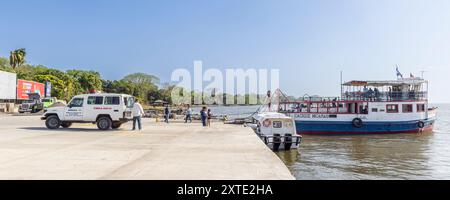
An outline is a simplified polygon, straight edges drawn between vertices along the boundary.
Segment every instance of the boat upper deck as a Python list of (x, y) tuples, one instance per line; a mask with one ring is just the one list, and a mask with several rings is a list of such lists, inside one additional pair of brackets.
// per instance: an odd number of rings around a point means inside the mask
[(306, 95), (299, 99), (294, 100), (290, 99), (284, 100), (280, 100), (278, 112), (289, 113), (304, 113), (349, 114), (369, 114), (370, 111), (375, 112), (399, 113), (400, 108), (403, 113), (422, 113), (427, 111), (428, 107), (428, 81), (418, 78), (409, 78), (390, 81), (352, 81), (342, 84), (341, 97), (328, 97), (310, 96)]
[(428, 81), (420, 78), (408, 78), (404, 79), (384, 81), (352, 81), (342, 84), (341, 96), (340, 100), (351, 101), (376, 101), (380, 102), (399, 101), (426, 101), (428, 98)]

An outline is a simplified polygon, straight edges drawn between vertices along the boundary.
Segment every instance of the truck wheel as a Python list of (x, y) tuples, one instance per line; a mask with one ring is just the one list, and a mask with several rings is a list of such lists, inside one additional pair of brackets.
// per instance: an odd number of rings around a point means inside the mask
[(62, 122), (61, 125), (63, 128), (68, 128), (73, 124), (70, 122)]
[(61, 123), (61, 122), (57, 116), (55, 115), (54, 115), (47, 117), (47, 118), (45, 123), (47, 128), (50, 129), (58, 129), (60, 127)]
[(121, 128), (119, 127), (123, 124), (119, 122), (113, 122), (111, 127), (113, 128), (111, 129), (116, 129)]
[(107, 130), (111, 127), (112, 123), (111, 119), (107, 117), (100, 117), (97, 121), (97, 127), (101, 130)]

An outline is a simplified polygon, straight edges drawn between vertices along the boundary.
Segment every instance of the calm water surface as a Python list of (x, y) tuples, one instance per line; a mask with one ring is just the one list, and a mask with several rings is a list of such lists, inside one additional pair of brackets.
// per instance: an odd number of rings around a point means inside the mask
[(444, 104), (440, 105), (434, 105), (439, 107), (438, 114), (438, 119), (434, 133), (426, 134), (373, 135), (349, 136), (303, 136), (303, 142), (298, 150), (294, 150), (289, 152), (277, 152), (277, 154), (286, 164), (296, 178), (301, 180), (308, 179), (450, 179), (450, 104)]
[[(257, 111), (260, 106), (258, 105), (253, 105), (251, 106), (209, 106), (209, 107), (214, 115), (226, 115), (231, 119), (236, 118), (247, 117)], [(199, 113), (201, 109), (201, 107), (196, 106), (192, 108), (194, 113)]]

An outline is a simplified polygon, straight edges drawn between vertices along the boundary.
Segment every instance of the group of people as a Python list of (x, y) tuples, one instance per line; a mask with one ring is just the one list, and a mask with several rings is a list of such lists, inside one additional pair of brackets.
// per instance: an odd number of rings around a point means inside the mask
[(353, 98), (351, 99), (357, 98), (355, 99), (362, 100), (377, 101), (381, 99), (382, 94), (377, 87), (373, 89), (366, 86), (364, 86), (363, 91), (354, 92), (350, 92), (346, 91), (345, 93), (345, 97), (348, 99)]
[[(202, 124), (204, 127), (212, 125), (211, 124), (212, 114), (211, 109), (209, 109), (206, 107), (202, 107), (201, 111), (200, 112), (200, 116), (202, 123)], [(192, 123), (192, 117), (193, 111), (189, 104), (186, 110), (185, 123), (189, 122)]]
[(380, 91), (377, 87), (371, 88), (366, 87), (368, 86), (364, 86), (363, 91), (351, 92), (346, 91), (344, 94), (347, 99), (352, 99), (372, 101), (378, 101), (385, 100), (389, 101), (406, 100), (416, 100), (421, 98), (425, 95), (424, 94), (423, 92), (417, 92), (414, 88), (404, 89), (397, 86), (389, 87), (388, 86), (387, 91)]
[(363, 92), (363, 96), (366, 100), (367, 99), (371, 101), (374, 100), (378, 100), (380, 97), (380, 92), (379, 92), (378, 88), (375, 87), (372, 91), (372, 88), (370, 88), (368, 89), (365, 85), (364, 87)]
[[(133, 126), (132, 131), (136, 130), (136, 123), (138, 126), (138, 130), (142, 130), (141, 118), (144, 116), (144, 111), (142, 106), (137, 99), (135, 101), (132, 108), (133, 122)], [(211, 126), (212, 113), (211, 110), (206, 107), (202, 107), (201, 112), (200, 110), (200, 115), (203, 127)], [(186, 110), (185, 113), (185, 123), (192, 122), (193, 109), (188, 105)], [(168, 105), (164, 108), (164, 121), (165, 123), (169, 123), (169, 119), (171, 114), (170, 109)]]

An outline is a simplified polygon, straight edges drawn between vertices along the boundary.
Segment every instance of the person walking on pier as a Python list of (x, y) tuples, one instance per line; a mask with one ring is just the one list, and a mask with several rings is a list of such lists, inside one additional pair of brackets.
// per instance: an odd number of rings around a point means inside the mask
[(203, 127), (206, 127), (207, 113), (207, 108), (205, 107), (203, 107), (200, 113)]
[(192, 107), (191, 109), (189, 104), (186, 111), (186, 115), (185, 122), (186, 123), (188, 122), (188, 119), (191, 124), (192, 122), (192, 111), (193, 113)]
[(144, 111), (142, 106), (137, 99), (136, 99), (134, 103), (132, 108), (133, 120), (133, 126), (132, 130), (134, 131), (136, 128), (136, 122), (138, 125), (139, 131), (143, 130), (142, 129), (141, 122), (141, 118), (144, 114)]
[(170, 111), (169, 105), (166, 105), (165, 109), (164, 110), (165, 118), (165, 122), (168, 123), (169, 123)]
[(210, 127), (211, 125), (212, 114), (211, 109), (208, 109), (207, 112), (207, 126)]

